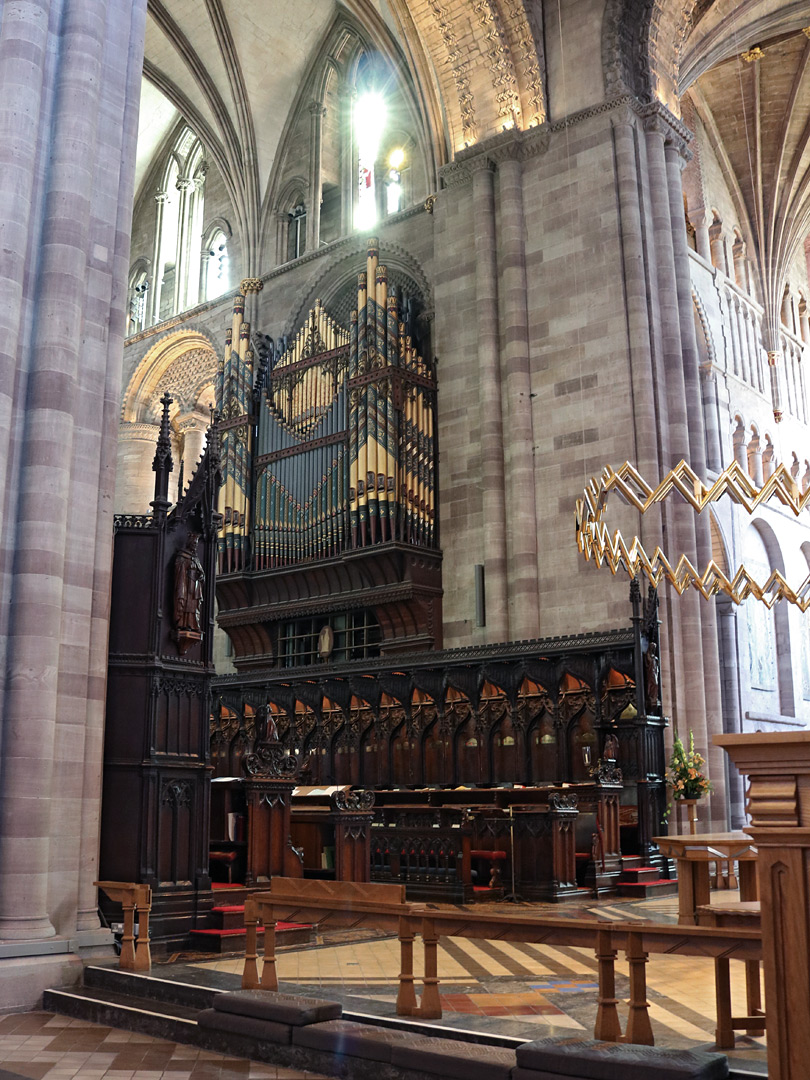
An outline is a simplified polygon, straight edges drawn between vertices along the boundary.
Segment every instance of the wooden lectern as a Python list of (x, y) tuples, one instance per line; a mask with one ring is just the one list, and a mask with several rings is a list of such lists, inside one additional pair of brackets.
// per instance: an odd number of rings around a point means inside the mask
[(744, 830), (751, 835), (757, 848), (765, 981), (768, 1052), (768, 1074), (771, 1080), (807, 1080), (810, 1057), (810, 852), (810, 732), (734, 734), (713, 737), (714, 743), (723, 747), (738, 770), (749, 777), (747, 808), (752, 824)]

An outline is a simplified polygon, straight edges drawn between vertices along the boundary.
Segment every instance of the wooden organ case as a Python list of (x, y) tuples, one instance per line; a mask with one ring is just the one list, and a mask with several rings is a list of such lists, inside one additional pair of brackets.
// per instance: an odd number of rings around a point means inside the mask
[(313, 635), (318, 639), (317, 655), (355, 659), (441, 645), (441, 561), (436, 532), (435, 372), (405, 328), (398, 293), (388, 291), (387, 268), (379, 263), (377, 240), (369, 240), (366, 270), (358, 276), (356, 309), (345, 328), (317, 301), (286, 350), (254, 364), (249, 325), (244, 322), (245, 293), (261, 285), (247, 280), (235, 300), (233, 321), (219, 373), (218, 397), (225, 483), (219, 497), (224, 526), (220, 536), (217, 593), (220, 623), (234, 644), (234, 663), (240, 671), (271, 665), (299, 666)]

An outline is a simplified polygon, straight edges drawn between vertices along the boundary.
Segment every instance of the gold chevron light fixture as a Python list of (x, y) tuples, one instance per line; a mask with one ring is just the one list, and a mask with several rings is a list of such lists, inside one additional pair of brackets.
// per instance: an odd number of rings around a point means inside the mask
[(804, 613), (810, 606), (810, 573), (796, 592), (778, 571), (773, 570), (762, 585), (741, 565), (730, 580), (713, 559), (701, 574), (683, 553), (673, 565), (658, 546), (649, 557), (637, 535), (627, 544), (618, 529), (611, 535), (603, 521), (609, 494), (614, 491), (643, 515), (676, 491), (698, 514), (726, 494), (750, 514), (774, 497), (798, 517), (810, 504), (810, 488), (802, 493), (784, 464), (779, 466), (761, 488), (756, 487), (737, 461), (726, 468), (708, 488), (683, 459), (653, 490), (630, 463), (626, 461), (617, 471), (607, 465), (599, 477), (592, 478), (576, 503), (576, 532), (578, 548), (587, 561), (594, 560), (599, 567), (605, 562), (614, 575), (623, 567), (632, 578), (642, 571), (656, 587), (665, 577), (681, 596), (691, 585), (708, 599), (723, 591), (738, 605), (751, 595), (770, 608), (781, 598), (793, 603)]

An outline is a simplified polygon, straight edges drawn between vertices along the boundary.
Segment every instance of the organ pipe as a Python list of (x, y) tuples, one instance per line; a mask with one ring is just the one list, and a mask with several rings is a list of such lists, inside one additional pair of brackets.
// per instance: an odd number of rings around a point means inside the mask
[(249, 326), (244, 321), (244, 294), (235, 298), (232, 324), (226, 335), (224, 356), (219, 366), (217, 389), (225, 478), (218, 504), (224, 520), (219, 542), (220, 573), (236, 573), (248, 567), (268, 571), (302, 562), (335, 557), (349, 549), (394, 542), (431, 547), (435, 545), (435, 380), (431, 364), (421, 357), (406, 330), (396, 289), (389, 288), (387, 268), (380, 263), (376, 239), (369, 241), (365, 271), (357, 276), (357, 308), (352, 312), (348, 329), (340, 326), (318, 300), (254, 396)]

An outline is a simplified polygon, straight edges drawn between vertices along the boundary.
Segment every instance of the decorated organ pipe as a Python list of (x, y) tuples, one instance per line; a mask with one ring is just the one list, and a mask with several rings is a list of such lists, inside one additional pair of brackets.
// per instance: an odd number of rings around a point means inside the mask
[(261, 366), (254, 393), (249, 328), (244, 321), (244, 295), (237, 296), (219, 373), (218, 394), (226, 481), (221, 492), (220, 573), (239, 572), (248, 567), (270, 571), (303, 562), (333, 558), (350, 549), (392, 542), (435, 547), (435, 379), (431, 364), (423, 359), (406, 331), (411, 318), (400, 309), (400, 297), (389, 285), (387, 268), (379, 263), (377, 240), (369, 240), (366, 269), (357, 278), (357, 305), (345, 329), (316, 301), (299, 330), (272, 364)]
[(263, 283), (257, 279), (246, 279), (241, 284), (233, 305), (232, 325), (226, 335), (224, 356), (218, 368), (217, 401), (224, 481), (219, 493), (218, 509), (222, 517), (222, 524), (218, 540), (219, 573), (235, 573), (250, 568), (250, 512), (252, 456), (252, 377), (253, 357), (250, 347), (250, 327), (244, 320), (245, 298), (247, 293), (260, 291)]

